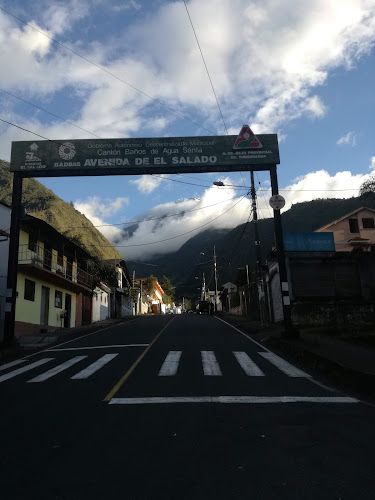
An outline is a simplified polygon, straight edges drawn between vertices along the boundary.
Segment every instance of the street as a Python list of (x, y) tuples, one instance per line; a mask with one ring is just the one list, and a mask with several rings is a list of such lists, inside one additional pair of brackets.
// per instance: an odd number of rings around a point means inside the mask
[(72, 500), (129, 498), (134, 499), (374, 499), (374, 426), (375, 408), (348, 395), (336, 392), (314, 380), (307, 371), (273, 353), (221, 319), (205, 315), (186, 314), (142, 317), (83, 336), (21, 359), (0, 365), (1, 423), (1, 500), (25, 499)]

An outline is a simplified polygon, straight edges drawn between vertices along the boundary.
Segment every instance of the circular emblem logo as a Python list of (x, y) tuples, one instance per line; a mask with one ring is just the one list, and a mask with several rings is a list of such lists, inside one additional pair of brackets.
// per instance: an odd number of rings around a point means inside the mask
[(74, 144), (70, 142), (64, 142), (59, 148), (59, 154), (62, 159), (66, 160), (70, 160), (75, 156), (76, 152)]

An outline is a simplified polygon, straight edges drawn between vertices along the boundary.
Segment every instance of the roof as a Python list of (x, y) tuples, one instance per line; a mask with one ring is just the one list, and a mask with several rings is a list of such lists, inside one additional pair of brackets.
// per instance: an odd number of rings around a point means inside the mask
[(325, 229), (349, 217), (355, 214), (361, 210), (367, 210), (371, 211), (375, 213), (375, 210), (369, 207), (363, 206), (362, 206), (349, 213), (346, 214), (340, 218), (336, 220), (331, 222), (324, 226), (317, 229), (315, 232)]

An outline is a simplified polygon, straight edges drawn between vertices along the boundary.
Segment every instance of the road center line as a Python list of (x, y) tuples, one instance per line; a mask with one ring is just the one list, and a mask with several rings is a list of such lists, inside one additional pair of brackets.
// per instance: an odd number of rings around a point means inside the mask
[(103, 401), (110, 401), (130, 376), (151, 348), (161, 335), (171, 323), (175, 320), (177, 316), (174, 316), (172, 320), (167, 323), (155, 338), (137, 359), (129, 369), (111, 390), (106, 396)]

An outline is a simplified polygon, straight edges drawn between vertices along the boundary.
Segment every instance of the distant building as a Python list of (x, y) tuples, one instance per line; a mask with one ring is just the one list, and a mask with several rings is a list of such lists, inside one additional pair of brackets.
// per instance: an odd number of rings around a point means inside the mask
[(355, 248), (369, 249), (373, 246), (375, 246), (375, 210), (367, 207), (361, 207), (345, 215), (339, 219), (328, 224), (320, 228), (315, 232), (332, 232), (334, 236), (335, 246), (336, 251), (340, 252), (344, 251), (349, 252)]

